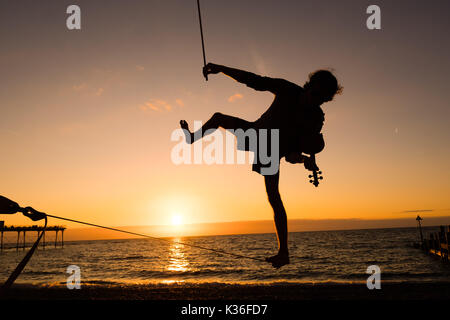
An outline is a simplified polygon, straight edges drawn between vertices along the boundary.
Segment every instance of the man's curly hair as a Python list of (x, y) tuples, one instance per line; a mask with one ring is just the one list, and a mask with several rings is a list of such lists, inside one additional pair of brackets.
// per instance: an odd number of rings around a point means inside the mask
[(318, 70), (309, 74), (308, 81), (305, 83), (304, 88), (307, 89), (311, 87), (315, 88), (319, 88), (319, 92), (314, 93), (321, 96), (324, 101), (331, 101), (336, 94), (342, 94), (343, 88), (338, 82), (336, 78), (330, 71), (326, 70)]

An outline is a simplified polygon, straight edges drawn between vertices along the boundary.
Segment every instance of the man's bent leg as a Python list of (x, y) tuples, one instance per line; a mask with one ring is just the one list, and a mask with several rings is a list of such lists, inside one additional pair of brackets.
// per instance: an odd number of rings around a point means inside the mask
[(227, 115), (217, 112), (198, 130), (194, 133), (190, 133), (187, 122), (183, 121), (185, 120), (180, 121), (181, 127), (186, 130), (191, 135), (186, 137), (187, 142), (193, 143), (194, 142), (213, 132), (217, 128), (221, 127), (225, 129), (230, 129), (234, 130), (239, 129), (247, 130), (251, 123), (245, 120), (235, 117)]

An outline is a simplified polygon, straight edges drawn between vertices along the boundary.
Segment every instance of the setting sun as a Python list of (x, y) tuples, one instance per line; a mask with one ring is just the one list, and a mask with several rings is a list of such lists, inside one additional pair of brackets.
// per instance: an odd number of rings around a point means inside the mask
[(173, 214), (172, 221), (172, 225), (177, 226), (181, 225), (182, 223), (182, 216), (178, 214), (174, 215)]

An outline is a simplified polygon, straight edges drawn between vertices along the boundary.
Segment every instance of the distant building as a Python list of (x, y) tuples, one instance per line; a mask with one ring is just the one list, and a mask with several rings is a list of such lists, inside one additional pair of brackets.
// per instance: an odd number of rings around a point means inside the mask
[(4, 221), (0, 221), (0, 229), (3, 229), (4, 227)]

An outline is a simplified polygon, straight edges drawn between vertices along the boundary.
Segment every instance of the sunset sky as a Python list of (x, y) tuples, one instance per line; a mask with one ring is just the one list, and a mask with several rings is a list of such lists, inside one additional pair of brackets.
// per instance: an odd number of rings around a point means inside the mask
[[(113, 226), (206, 223), (233, 221), (271, 220), (272, 211), (266, 198), (263, 176), (251, 171), (251, 165), (175, 165), (171, 160), (171, 150), (177, 144), (169, 139), (181, 119), (206, 121), (216, 111), (255, 121), (273, 101), (273, 95), (268, 92), (257, 92), (222, 75), (211, 75), (207, 83), (200, 72), (203, 64), (196, 3), (192, 0), (138, 1), (0, 1), (0, 148), (1, 152), (0, 193), (18, 202), (55, 215)], [(207, 60), (269, 76), (283, 78), (302, 85), (310, 72), (320, 68), (332, 68), (344, 88), (343, 94), (322, 107), (327, 115), (323, 131), (327, 148), (316, 157), (325, 179), (317, 189), (312, 186), (302, 165), (281, 164), (280, 191), (290, 219), (381, 219), (415, 217), (415, 213), (401, 213), (406, 210), (432, 209), (428, 216), (450, 216), (450, 148), (449, 105), (450, 81), (449, 1), (324, 1), (202, 0), (202, 8)], [(66, 7), (72, 4), (81, 6), (82, 29), (70, 31), (66, 28)], [(371, 3), (381, 6), (382, 30), (368, 30), (366, 9)], [(17, 216), (0, 216), (8, 224), (28, 224), (27, 219)]]

